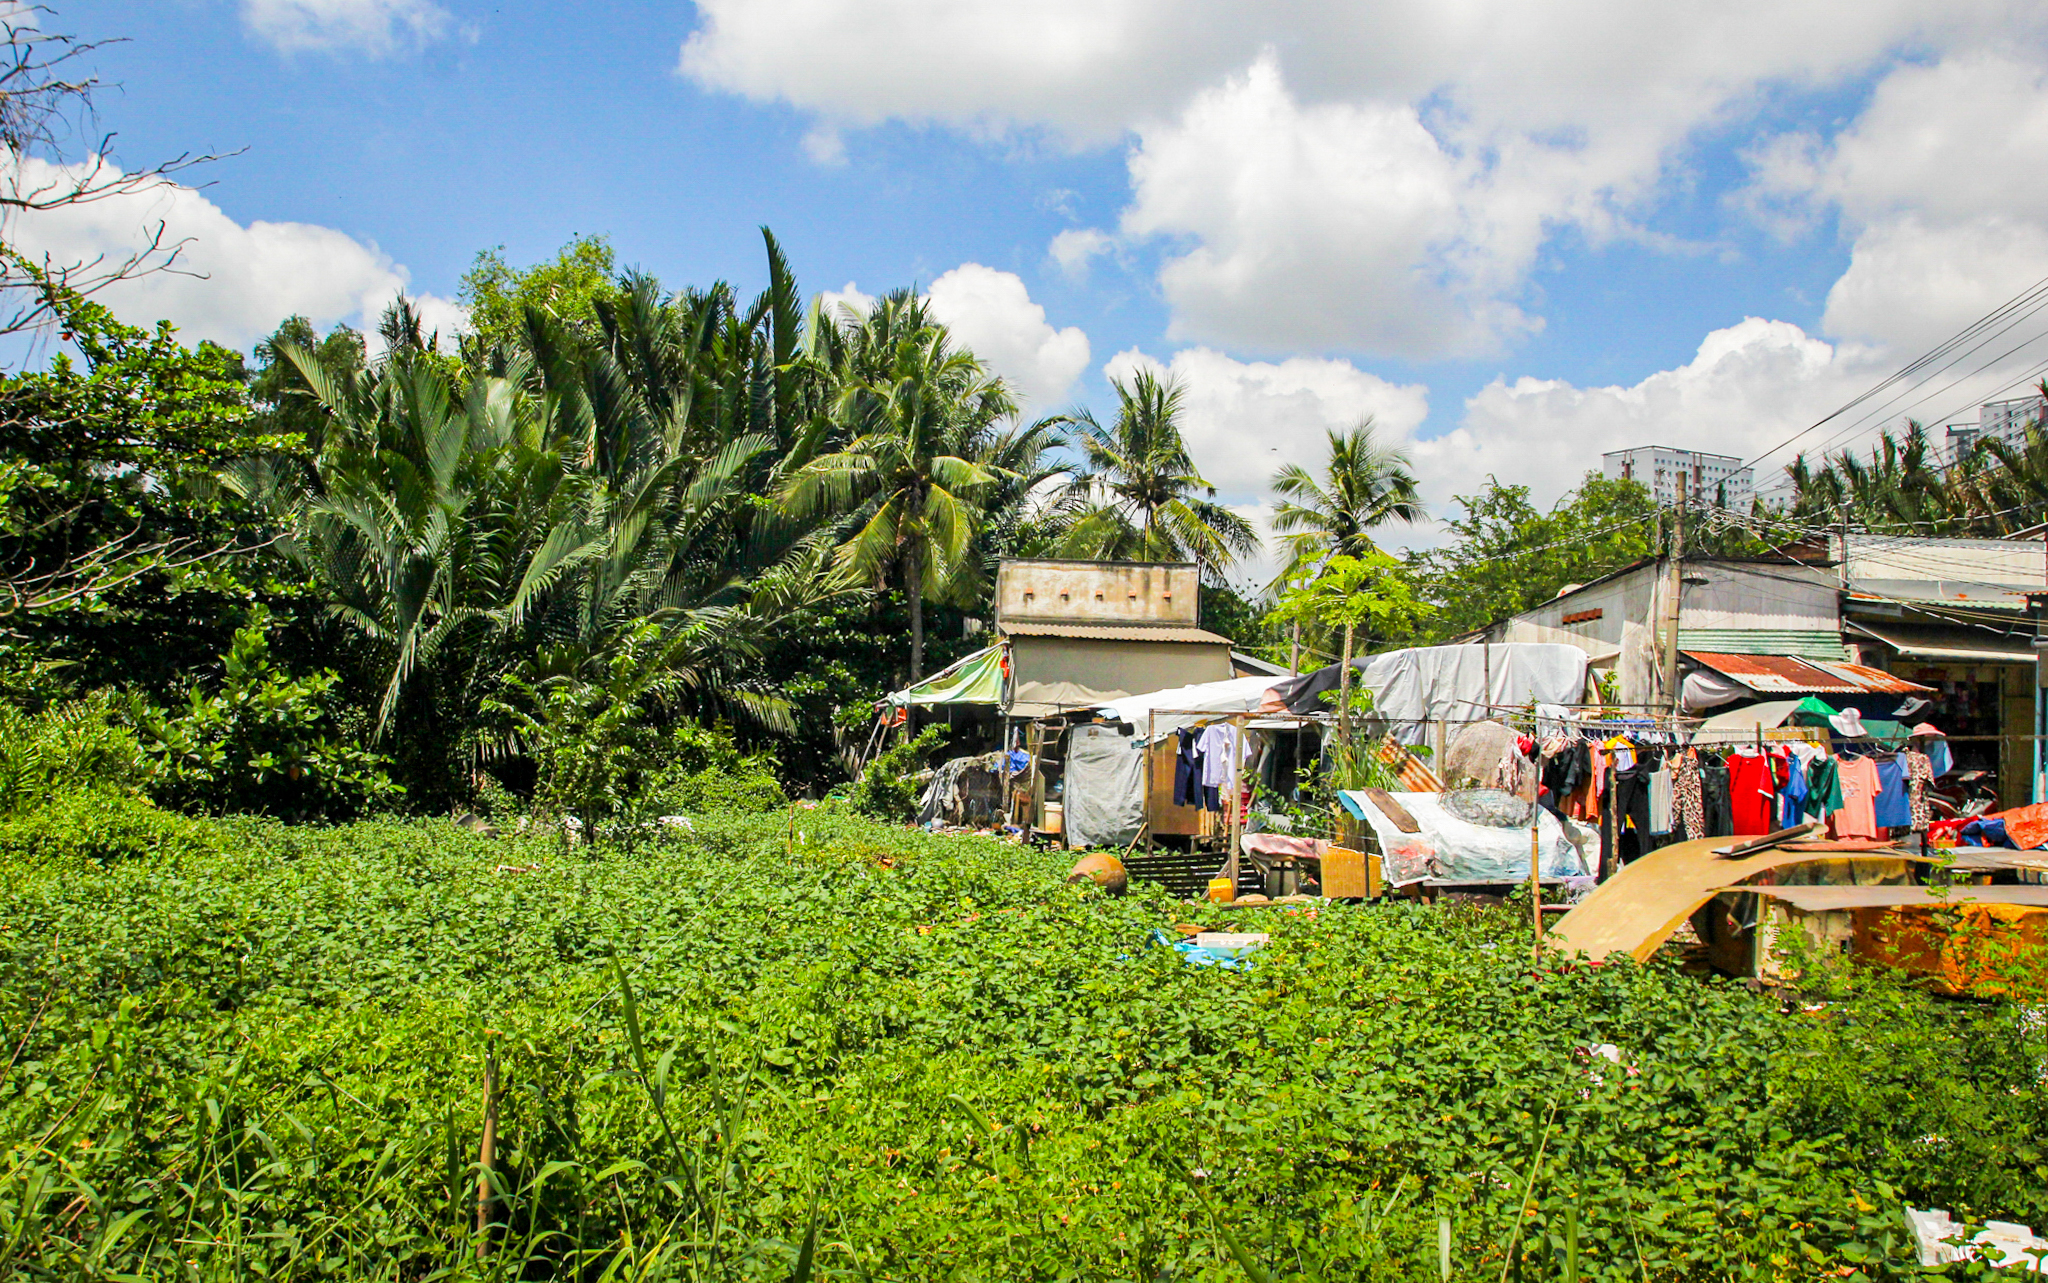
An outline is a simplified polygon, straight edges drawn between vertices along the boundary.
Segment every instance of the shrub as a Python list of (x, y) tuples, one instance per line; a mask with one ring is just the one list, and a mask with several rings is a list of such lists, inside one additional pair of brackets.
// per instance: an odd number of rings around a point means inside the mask
[(105, 789), (84, 789), (58, 793), (32, 808), (0, 820), (0, 860), (88, 860), (100, 863), (202, 854), (219, 850), (221, 833), (204, 823), (161, 809), (142, 797)]
[(384, 758), (355, 744), (341, 727), (347, 713), (335, 688), (340, 678), (331, 669), (305, 677), (290, 677), (274, 667), (268, 647), (267, 619), (260, 617), (236, 633), (217, 689), (192, 688), (186, 707), (163, 709), (136, 695), (129, 707), (153, 767), (148, 788), (153, 797), (169, 805), (200, 812), (267, 814), (293, 820), (354, 817), (393, 803), (403, 790), (387, 777)]
[(778, 778), (766, 770), (729, 771), (718, 766), (689, 774), (667, 773), (655, 780), (641, 801), (640, 810), (646, 815), (691, 814), (710, 812), (755, 813), (780, 810), (790, 802)]
[(854, 811), (876, 819), (905, 823), (915, 820), (921, 791), (910, 777), (923, 768), (925, 756), (945, 738), (947, 729), (939, 724), (927, 727), (914, 738), (883, 751), (866, 769), (851, 791), (849, 803)]
[(54, 706), (34, 714), (0, 704), (0, 815), (11, 815), (67, 792), (82, 789), (131, 790), (144, 772), (145, 760), (133, 734), (113, 720), (113, 696), (103, 692), (82, 700)]

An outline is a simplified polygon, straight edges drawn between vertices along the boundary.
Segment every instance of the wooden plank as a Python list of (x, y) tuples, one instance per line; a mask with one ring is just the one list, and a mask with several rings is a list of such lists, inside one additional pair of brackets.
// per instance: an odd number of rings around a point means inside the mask
[(1403, 834), (1412, 834), (1420, 832), (1420, 826), (1410, 813), (1385, 790), (1377, 788), (1367, 788), (1361, 791)]
[(1177, 739), (1170, 734), (1151, 746), (1148, 752), (1148, 797), (1146, 814), (1151, 818), (1153, 835), (1194, 836), (1199, 832), (1201, 811), (1195, 806), (1174, 805), (1173, 792)]

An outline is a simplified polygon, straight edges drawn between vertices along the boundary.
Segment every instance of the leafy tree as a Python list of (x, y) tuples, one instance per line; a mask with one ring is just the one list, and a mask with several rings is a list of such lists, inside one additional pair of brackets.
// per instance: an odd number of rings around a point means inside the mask
[(1271, 525), (1282, 537), (1288, 560), (1280, 578), (1287, 579), (1297, 568), (1330, 554), (1358, 556), (1377, 547), (1369, 533), (1392, 520), (1410, 524), (1427, 519), (1406, 455), (1379, 442), (1370, 416), (1347, 432), (1328, 432), (1329, 456), (1319, 477), (1298, 464), (1287, 464), (1273, 477), (1273, 489), (1283, 497), (1275, 510)]
[(615, 254), (607, 238), (600, 236), (578, 236), (565, 246), (553, 261), (518, 270), (507, 264), (502, 246), (480, 252), (459, 283), (457, 297), (469, 310), (471, 329), (480, 350), (486, 352), (499, 347), (515, 346), (529, 308), (558, 322), (590, 330), (596, 326), (598, 301), (615, 293)]
[(1216, 487), (1199, 474), (1179, 429), (1186, 392), (1175, 382), (1141, 369), (1130, 382), (1114, 382), (1119, 403), (1116, 418), (1106, 427), (1085, 411), (1072, 419), (1083, 461), (1067, 489), (1065, 506), (1071, 522), (1062, 541), (1063, 556), (1103, 560), (1197, 561), (1208, 575), (1217, 575), (1257, 549), (1259, 539), (1248, 521), (1215, 501)]
[(1455, 498), (1463, 514), (1446, 520), (1453, 537), (1445, 546), (1415, 559), (1414, 570), (1423, 596), (1437, 613), (1414, 640), (1436, 640), (1470, 631), (1496, 619), (1523, 611), (1550, 599), (1568, 584), (1587, 582), (1654, 553), (1653, 532), (1660, 519), (1648, 490), (1633, 480), (1612, 480), (1589, 471), (1576, 489), (1563, 496), (1546, 513), (1530, 502), (1528, 486), (1506, 485), (1491, 477), (1482, 492)]
[(1435, 613), (1433, 606), (1415, 596), (1402, 563), (1375, 548), (1358, 555), (1334, 555), (1318, 570), (1306, 567), (1298, 571), (1280, 598), (1273, 615), (1278, 621), (1342, 629), (1339, 711), (1339, 743), (1349, 750), (1353, 744), (1350, 722), (1352, 662), (1357, 631), (1362, 627), (1368, 636), (1397, 636), (1409, 633)]
[(924, 601), (948, 595), (971, 564), (969, 553), (990, 492), (1013, 473), (990, 458), (996, 424), (1016, 411), (1007, 389), (967, 353), (954, 348), (944, 328), (926, 319), (914, 325), (903, 320), (912, 308), (886, 299), (862, 330), (887, 329), (895, 336), (884, 366), (879, 340), (868, 336), (857, 346), (855, 366), (868, 376), (844, 388), (834, 414), (849, 439), (843, 447), (811, 460), (787, 479), (781, 497), (796, 516), (825, 515), (842, 518), (849, 532), (837, 551), (839, 563), (865, 581), (902, 586), (910, 604), (911, 680), (923, 675)]
[(6, 484), (0, 531), (0, 628), (13, 667), (60, 666), (75, 690), (129, 682), (165, 691), (224, 649), (244, 605), (275, 590), (268, 577), (276, 561), (254, 554), (266, 541), (246, 508), (214, 485), (213, 472), (227, 462), (276, 446), (246, 402), (242, 357), (210, 343), (188, 349), (167, 322), (147, 331), (127, 324), (17, 255), (9, 270), (39, 280), (71, 350), (59, 350), (45, 368), (0, 377), (0, 480)]
[(258, 363), (248, 382), (248, 395), (260, 414), (260, 431), (289, 447), (301, 447), (313, 453), (320, 451), (325, 420), (315, 394), (286, 352), (295, 348), (309, 353), (332, 379), (343, 379), (366, 366), (366, 347), (362, 336), (349, 326), (337, 325), (323, 339), (305, 317), (294, 315), (256, 345), (254, 353)]

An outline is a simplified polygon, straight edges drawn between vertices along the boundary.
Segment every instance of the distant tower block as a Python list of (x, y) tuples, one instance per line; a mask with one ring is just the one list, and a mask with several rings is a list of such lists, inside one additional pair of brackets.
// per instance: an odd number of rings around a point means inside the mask
[(1602, 454), (1603, 472), (1608, 479), (1635, 481), (1647, 488), (1658, 505), (1677, 505), (1684, 486), (1689, 505), (1710, 505), (1747, 510), (1753, 494), (1753, 471), (1738, 457), (1653, 445)]

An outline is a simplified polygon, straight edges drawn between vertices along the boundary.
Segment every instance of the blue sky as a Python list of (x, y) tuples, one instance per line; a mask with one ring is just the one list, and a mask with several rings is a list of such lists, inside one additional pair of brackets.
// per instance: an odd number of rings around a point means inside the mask
[[(185, 236), (209, 279), (149, 282), (114, 300), (121, 312), (245, 346), (287, 311), (358, 324), (399, 286), (430, 298), (451, 326), (456, 281), (481, 247), (526, 264), (589, 232), (671, 283), (762, 282), (757, 224), (775, 228), (808, 290), (918, 285), (1046, 410), (1108, 400), (1108, 375), (1153, 361), (1187, 381), (1197, 459), (1233, 502), (1257, 513), (1278, 460), (1314, 463), (1320, 433), (1369, 413), (1412, 454), (1437, 509), (1493, 472), (1553, 498), (1606, 450), (1650, 441), (1748, 455), (1763, 451), (2048, 272), (2048, 62), (2038, 7), (2008, 3), (1728, 4), (1710, 13), (1651, 13), (1617, 0), (1549, 4), (1283, 3), (1248, 8), (1188, 0), (1052, 0), (1026, 7), (969, 0), (716, 0), (567, 7), (478, 0), (72, 0), (45, 27), (128, 41), (101, 53), (102, 121), (130, 166), (187, 151), (242, 151), (199, 172), (205, 188), (17, 233), (58, 253), (114, 244), (156, 216)], [(1971, 396), (2017, 380), (2048, 353), (2027, 350), (1920, 413), (1966, 418)]]

